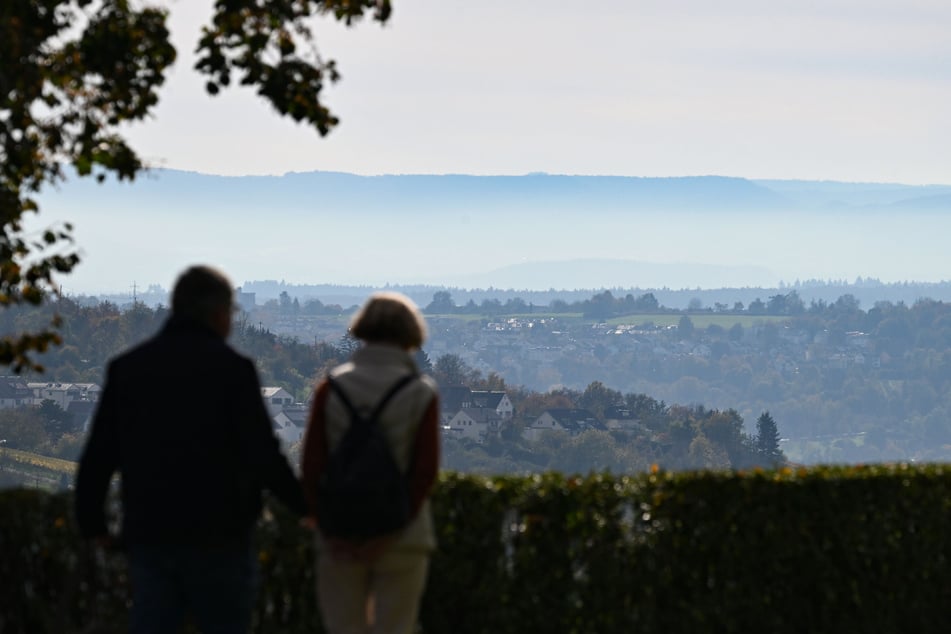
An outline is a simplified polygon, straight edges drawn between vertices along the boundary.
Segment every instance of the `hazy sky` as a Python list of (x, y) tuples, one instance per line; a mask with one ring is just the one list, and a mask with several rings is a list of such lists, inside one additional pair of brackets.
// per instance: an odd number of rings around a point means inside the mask
[(951, 2), (940, 0), (606, 0), (591, 3), (572, 0), (394, 0), (394, 15), (385, 27), (369, 21), (348, 29), (324, 19), (316, 24), (322, 54), (337, 59), (344, 80), (326, 90), (326, 100), (343, 122), (327, 139), (277, 116), (248, 89), (213, 98), (204, 95), (201, 78), (191, 70), (200, 23), (210, 15), (210, 0), (167, 0), (180, 57), (164, 90), (155, 119), (130, 131), (137, 148), (157, 165), (217, 174), (279, 174), (289, 171), (334, 170), (365, 174), (398, 173), (522, 174), (529, 172), (663, 176), (714, 174), (758, 178), (791, 178), (951, 184)]
[[(394, 0), (394, 16), (385, 27), (371, 21), (349, 29), (322, 18), (315, 25), (322, 54), (337, 60), (344, 79), (326, 90), (325, 100), (343, 122), (327, 139), (280, 117), (248, 89), (236, 89), (211, 99), (203, 89), (204, 80), (192, 70), (200, 26), (211, 14), (211, 0), (160, 0), (171, 8), (171, 26), (179, 53), (153, 119), (125, 130), (141, 155), (156, 166), (224, 175), (275, 174), (320, 170), (373, 174), (523, 174), (534, 172), (636, 176), (716, 175), (759, 178), (951, 184), (951, 3), (947, 0), (546, 0)], [(517, 210), (503, 228), (470, 226), (418, 245), (418, 227), (354, 224), (355, 219), (315, 210), (286, 225), (262, 208), (257, 223), (231, 220), (228, 210), (197, 203), (155, 213), (77, 204), (68, 195), (47, 199), (38, 225), (58, 218), (74, 221), (84, 263), (64, 282), (69, 292), (97, 292), (158, 283), (168, 288), (177, 271), (198, 260), (220, 265), (237, 281), (271, 279), (316, 283), (440, 283), (526, 261), (605, 257), (660, 263), (686, 262), (764, 269), (779, 279), (878, 277), (887, 281), (948, 279), (951, 257), (944, 243), (951, 221), (940, 214), (928, 220), (788, 217), (747, 219), (662, 217), (655, 223), (633, 216), (626, 234), (588, 226), (583, 215), (563, 222), (567, 237), (544, 221), (519, 230)], [(361, 255), (370, 245), (397, 250), (385, 264)], [(635, 279), (630, 285), (676, 284), (665, 280)], [(561, 288), (566, 280), (553, 278), (541, 286)], [(402, 250), (413, 243), (415, 266)], [(509, 247), (492, 249), (502, 235)]]

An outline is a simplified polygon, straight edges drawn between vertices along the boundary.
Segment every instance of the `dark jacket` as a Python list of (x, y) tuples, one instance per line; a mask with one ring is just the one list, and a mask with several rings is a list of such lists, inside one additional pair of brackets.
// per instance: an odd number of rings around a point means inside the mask
[(262, 399), (259, 382), (252, 362), (234, 351), (222, 338), (204, 326), (172, 317), (155, 337), (114, 360), (108, 367), (106, 382), (81, 460), (76, 483), (76, 513), (82, 535), (90, 537), (106, 534), (104, 504), (111, 477), (117, 470), (121, 475), (122, 531), (126, 543), (175, 543), (200, 544), (247, 538), (261, 510), (261, 489), (269, 489), (296, 514), (304, 513), (304, 502), (297, 480), (280, 450)]

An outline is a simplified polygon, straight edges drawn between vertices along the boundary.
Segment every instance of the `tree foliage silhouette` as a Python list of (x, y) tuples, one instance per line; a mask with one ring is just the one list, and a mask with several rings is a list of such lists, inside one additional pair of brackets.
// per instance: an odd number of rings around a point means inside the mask
[(759, 417), (756, 424), (757, 431), (756, 442), (756, 448), (758, 456), (770, 466), (776, 466), (785, 462), (785, 456), (779, 447), (780, 437), (777, 424), (768, 411), (764, 411)]
[[(65, 179), (69, 168), (80, 176), (93, 176), (101, 182), (111, 174), (120, 180), (132, 180), (146, 166), (122, 136), (122, 126), (148, 118), (159, 101), (159, 90), (176, 55), (166, 24), (167, 10), (150, 7), (138, 8), (127, 0), (4, 0), (0, 5), (0, 306), (39, 304), (58, 293), (57, 277), (70, 272), (80, 261), (70, 224), (49, 227), (35, 236), (24, 231), (23, 215), (39, 212), (36, 193)], [(390, 0), (216, 0), (211, 22), (203, 28), (197, 47), (197, 71), (207, 76), (206, 91), (213, 96), (234, 82), (252, 88), (279, 112), (326, 135), (339, 121), (320, 99), (323, 86), (340, 78), (335, 61), (320, 56), (308, 20), (324, 14), (349, 25), (367, 16), (384, 23), (392, 12)], [(46, 327), (31, 333), (9, 333), (0, 340), (0, 363), (19, 371), (25, 368), (41, 369), (33, 355), (61, 342), (57, 317)]]

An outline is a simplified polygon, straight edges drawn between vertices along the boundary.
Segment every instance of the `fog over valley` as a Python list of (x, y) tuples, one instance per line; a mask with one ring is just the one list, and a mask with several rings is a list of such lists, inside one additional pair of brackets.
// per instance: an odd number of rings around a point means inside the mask
[(432, 284), (476, 288), (560, 289), (616, 287), (665, 288), (771, 287), (797, 280), (872, 277), (886, 282), (945, 280), (951, 265), (944, 239), (951, 227), (951, 186), (914, 186), (796, 181), (756, 181), (724, 177), (650, 178), (532, 175), (520, 176), (362, 176), (325, 172), (268, 177), (224, 177), (157, 169), (131, 184), (72, 182), (41, 196), (44, 215), (31, 223), (38, 229), (57, 219), (71, 220), (84, 262), (66, 282), (68, 293), (119, 292), (135, 284), (169, 286), (173, 272), (193, 261), (216, 262), (237, 280), (277, 279), (297, 283), (364, 284)]

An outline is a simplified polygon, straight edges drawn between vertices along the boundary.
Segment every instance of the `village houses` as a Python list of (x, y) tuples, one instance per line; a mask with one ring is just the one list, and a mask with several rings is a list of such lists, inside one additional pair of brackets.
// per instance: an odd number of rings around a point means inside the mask
[(596, 419), (594, 415), (586, 409), (566, 408), (553, 408), (545, 411), (528, 426), (523, 430), (523, 437), (530, 442), (537, 442), (545, 432), (565, 432), (572, 436), (576, 436), (587, 430), (594, 429), (605, 429), (605, 425)]
[(101, 392), (100, 385), (93, 383), (43, 382), (25, 382), (20, 376), (0, 377), (0, 409), (15, 409), (25, 407), (40, 407), (44, 401), (52, 402), (71, 417), (73, 429), (85, 431), (89, 425)]
[(491, 435), (498, 434), (502, 422), (511, 419), (514, 414), (514, 406), (505, 391), (478, 391), (460, 385), (440, 388), (440, 423), (445, 436), (451, 438), (465, 438), (481, 444)]
[(308, 412), (307, 404), (296, 403), (293, 395), (281, 386), (266, 386), (261, 388), (261, 395), (272, 422), (272, 426), (285, 449), (300, 441), (306, 428)]

